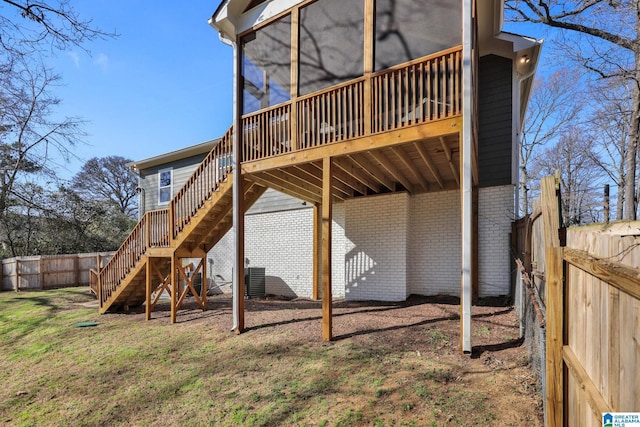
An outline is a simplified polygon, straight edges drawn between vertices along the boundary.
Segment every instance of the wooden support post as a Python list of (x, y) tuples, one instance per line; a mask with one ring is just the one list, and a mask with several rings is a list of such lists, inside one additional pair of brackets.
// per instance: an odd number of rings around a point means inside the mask
[(151, 303), (152, 285), (152, 270), (151, 265), (153, 258), (147, 257), (146, 261), (145, 270), (145, 284), (146, 290), (145, 297), (145, 316), (147, 321), (151, 319), (151, 307), (152, 301)]
[(169, 243), (171, 248), (175, 247), (175, 242), (174, 244), (175, 238), (174, 234), (175, 228), (175, 210), (173, 202), (171, 202), (169, 206), (169, 222), (168, 226), (169, 230)]
[(319, 204), (314, 204), (313, 209), (313, 268), (313, 280), (312, 299), (317, 301), (320, 297), (320, 271), (321, 251), (322, 227), (321, 214), (322, 216), (321, 207)]
[(546, 269), (545, 273), (546, 279), (546, 397), (545, 426), (563, 426), (564, 410), (564, 400), (563, 396), (564, 384), (564, 374), (563, 351), (564, 339), (563, 335), (564, 325), (564, 295), (563, 248), (548, 246), (545, 254)]
[(178, 287), (177, 266), (177, 258), (175, 254), (171, 254), (171, 270), (170, 275), (171, 297), (171, 323), (175, 323), (177, 315), (178, 291)]
[(323, 158), (323, 177), (322, 200), (322, 315), (323, 319), (322, 324), (322, 335), (323, 341), (332, 341), (332, 280), (331, 261), (332, 229), (332, 158)]
[(202, 259), (201, 285), (201, 299), (203, 306), (203, 311), (207, 310), (206, 309), (207, 299), (208, 286), (207, 279), (207, 263), (206, 252), (205, 255)]
[(103, 303), (102, 298), (102, 278), (101, 280), (102, 275), (101, 266), (100, 255), (98, 255), (98, 259), (97, 278), (96, 277), (97, 283), (97, 297), (99, 304), (99, 308), (102, 308)]
[(153, 216), (144, 214), (143, 219), (144, 217), (145, 223), (145, 248), (150, 248), (151, 244), (151, 225), (152, 217)]

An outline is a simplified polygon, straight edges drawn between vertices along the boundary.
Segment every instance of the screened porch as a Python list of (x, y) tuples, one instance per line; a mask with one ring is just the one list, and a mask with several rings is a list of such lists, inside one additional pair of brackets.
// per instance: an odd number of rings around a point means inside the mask
[(252, 162), (362, 138), (384, 138), (385, 134), (411, 127), (460, 117), (462, 113), (462, 78), (461, 13), (459, 5), (434, 2), (427, 9), (423, 3), (412, 0), (378, 0), (367, 2), (345, 2), (334, 0), (320, 0), (296, 6), (284, 13), (239, 36), (240, 62), (240, 106), (242, 113), (242, 162)]

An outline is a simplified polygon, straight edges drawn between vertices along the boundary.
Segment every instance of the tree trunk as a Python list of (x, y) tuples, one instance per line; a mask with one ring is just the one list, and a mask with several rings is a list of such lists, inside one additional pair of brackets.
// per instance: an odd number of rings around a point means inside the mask
[[(623, 218), (624, 206), (624, 185), (625, 181), (624, 168), (624, 159), (620, 159), (618, 182), (617, 191), (616, 211), (616, 215), (615, 219), (619, 220)], [(626, 141), (622, 143), (623, 145)]]
[(635, 56), (636, 62), (636, 79), (634, 87), (633, 102), (633, 108), (629, 133), (629, 144), (625, 156), (625, 164), (626, 178), (624, 182), (624, 219), (631, 220), (635, 220), (637, 211), (636, 188), (636, 164), (637, 156), (640, 121), (640, 91), (638, 87), (640, 80), (640, 70), (637, 69), (640, 64), (640, 52), (636, 52)]
[[(520, 211), (521, 218), (529, 214), (529, 207), (528, 198), (529, 196), (528, 191), (529, 179), (526, 167), (524, 165), (519, 168), (521, 169), (520, 178), (521, 182), (520, 183), (520, 206), (521, 212)], [(523, 162), (522, 155), (520, 162)]]

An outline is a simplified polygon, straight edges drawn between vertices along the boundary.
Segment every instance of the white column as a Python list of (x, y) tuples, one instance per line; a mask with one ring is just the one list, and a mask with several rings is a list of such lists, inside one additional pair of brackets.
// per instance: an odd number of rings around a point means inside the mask
[(473, 207), (472, 190), (473, 186), (472, 163), (472, 124), (473, 104), (472, 69), (472, 39), (473, 35), (472, 0), (462, 0), (462, 21), (463, 91), (463, 120), (461, 140), (462, 165), (461, 172), (461, 210), (462, 222), (461, 226), (462, 242), (461, 291), (461, 351), (466, 354), (471, 354), (471, 310), (472, 288), (472, 255), (473, 251), (472, 244)]

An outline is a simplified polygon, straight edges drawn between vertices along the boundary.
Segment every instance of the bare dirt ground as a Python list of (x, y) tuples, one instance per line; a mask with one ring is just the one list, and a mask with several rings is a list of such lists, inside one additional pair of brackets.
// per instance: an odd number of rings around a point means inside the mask
[[(471, 393), (483, 393), (487, 400), (485, 408), (490, 408), (498, 425), (542, 426), (541, 397), (535, 379), (527, 363), (527, 354), (519, 335), (518, 321), (514, 308), (495, 301), (489, 305), (474, 306), (472, 310), (472, 339), (473, 351), (471, 355), (462, 355), (459, 350), (459, 306), (454, 298), (411, 297), (408, 301), (398, 303), (333, 301), (333, 342), (323, 343), (321, 337), (321, 302), (302, 299), (288, 300), (273, 298), (245, 300), (245, 332), (238, 339), (282, 343), (285, 338), (288, 345), (311, 345), (320, 348), (346, 343), (373, 348), (387, 347), (419, 359), (437, 361), (438, 366), (449, 366), (445, 371), (438, 371), (441, 397), (446, 398), (452, 387)], [(187, 326), (200, 325), (234, 336), (229, 331), (231, 327), (231, 300), (229, 294), (209, 297), (207, 311), (203, 311), (189, 298), (178, 313), (177, 323)], [(169, 308), (167, 304), (157, 306), (152, 316), (154, 322), (169, 322)], [(397, 384), (410, 384), (414, 373), (397, 372)], [(129, 314), (131, 321), (144, 321), (143, 310)]]

